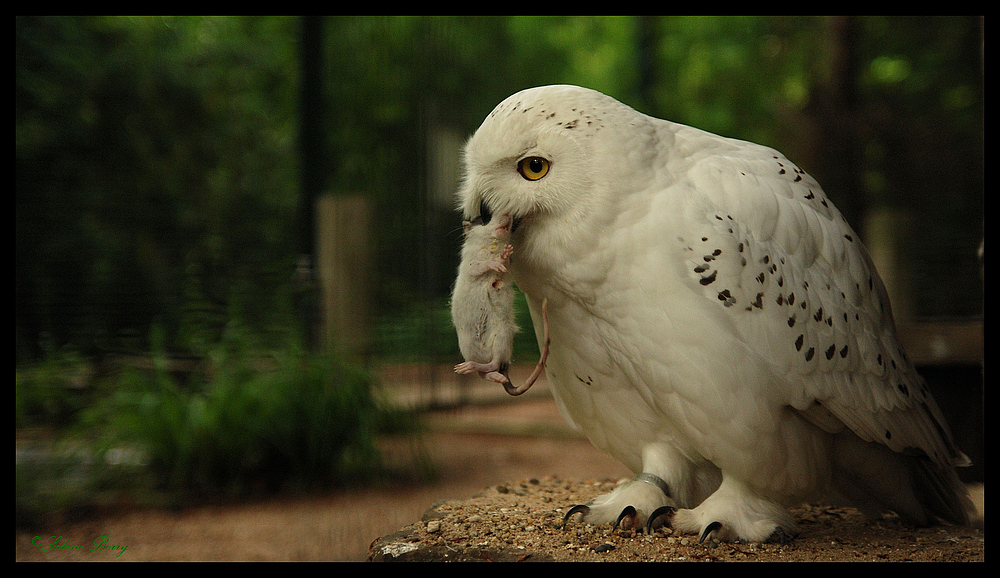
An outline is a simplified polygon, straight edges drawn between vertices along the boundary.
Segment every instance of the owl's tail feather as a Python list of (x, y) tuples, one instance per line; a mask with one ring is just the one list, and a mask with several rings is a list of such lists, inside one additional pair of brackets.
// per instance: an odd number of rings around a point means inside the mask
[(848, 432), (841, 432), (834, 443), (833, 484), (837, 493), (871, 517), (894, 511), (905, 522), (919, 526), (926, 526), (944, 522), (962, 526), (969, 526), (975, 510), (966, 488), (959, 479), (953, 467), (936, 463), (924, 455), (913, 455), (898, 453), (881, 444), (866, 442)]
[(915, 464), (913, 468), (914, 484), (920, 500), (934, 516), (947, 522), (961, 526), (968, 526), (975, 511), (967, 490), (954, 469), (937, 464), (926, 458), (914, 457)]

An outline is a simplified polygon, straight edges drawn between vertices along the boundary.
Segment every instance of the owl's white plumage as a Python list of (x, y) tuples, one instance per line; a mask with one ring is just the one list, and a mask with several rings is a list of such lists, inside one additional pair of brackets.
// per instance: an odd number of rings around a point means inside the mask
[[(886, 292), (859, 239), (813, 179), (775, 150), (646, 116), (598, 92), (566, 85), (523, 90), (498, 105), (467, 144), (461, 202), (466, 220), (505, 214), (513, 216), (511, 274), (526, 297), (541, 341), (540, 306), (547, 298), (550, 336), (546, 376), (564, 416), (597, 445), (638, 473), (650, 473), (666, 482), (670, 496), (640, 478), (585, 507), (587, 521), (612, 522), (630, 505), (629, 522), (640, 523), (661, 505), (678, 507), (670, 522), (677, 530), (732, 539), (760, 540), (794, 534), (794, 523), (783, 506), (816, 499), (843, 499), (874, 513), (892, 511), (915, 523), (967, 522), (968, 500), (952, 468), (965, 458), (954, 446), (938, 408), (897, 341)], [(529, 158), (543, 159), (548, 172), (533, 181), (518, 167)]]

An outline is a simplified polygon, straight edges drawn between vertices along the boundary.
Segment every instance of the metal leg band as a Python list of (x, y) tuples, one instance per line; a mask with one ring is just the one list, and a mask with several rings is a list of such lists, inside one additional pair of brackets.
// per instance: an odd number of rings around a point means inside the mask
[(642, 472), (636, 478), (636, 480), (651, 484), (659, 488), (667, 497), (671, 497), (668, 485), (663, 479), (653, 474)]

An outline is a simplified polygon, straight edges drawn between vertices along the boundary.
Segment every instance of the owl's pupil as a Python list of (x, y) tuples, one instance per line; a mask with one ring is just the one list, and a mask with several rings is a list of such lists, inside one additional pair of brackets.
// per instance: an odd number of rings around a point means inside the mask
[(531, 171), (536, 173), (541, 171), (544, 167), (543, 162), (539, 158), (534, 158), (529, 161), (529, 167)]

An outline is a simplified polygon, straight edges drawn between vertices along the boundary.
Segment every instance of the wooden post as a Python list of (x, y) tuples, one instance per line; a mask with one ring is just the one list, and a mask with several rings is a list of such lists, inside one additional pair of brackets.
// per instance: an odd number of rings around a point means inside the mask
[(316, 232), (317, 278), (320, 290), (322, 343), (331, 351), (349, 358), (361, 357), (370, 353), (371, 340), (370, 319), (371, 207), (368, 198), (356, 195), (328, 195), (318, 198), (316, 209), (317, 221)]
[(864, 230), (862, 234), (864, 242), (881, 277), (888, 293), (897, 326), (911, 322), (915, 317), (912, 273), (909, 258), (906, 254), (907, 242), (914, 224), (914, 219), (904, 210), (896, 210), (884, 207), (870, 207), (864, 219)]

